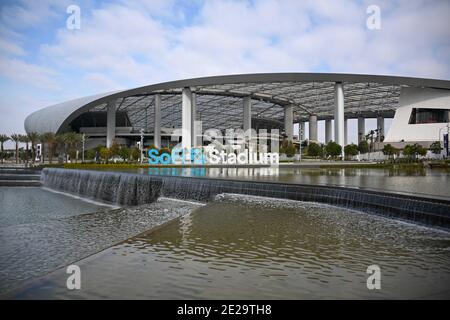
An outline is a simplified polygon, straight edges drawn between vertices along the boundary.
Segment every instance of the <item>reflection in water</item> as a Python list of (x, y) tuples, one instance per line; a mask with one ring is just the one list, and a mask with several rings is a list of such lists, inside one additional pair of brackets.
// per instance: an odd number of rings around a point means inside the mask
[(396, 167), (383, 169), (367, 168), (285, 168), (281, 167), (251, 168), (206, 168), (152, 168), (129, 170), (124, 170), (143, 174), (158, 175), (181, 176), (206, 177), (232, 179), (241, 179), (275, 181), (294, 183), (326, 185), (333, 185), (357, 187), (387, 191), (402, 192), (446, 197), (450, 197), (450, 170), (443, 169), (405, 168)]
[[(316, 204), (272, 199), (231, 195), (221, 195), (219, 200), (196, 210), (191, 214), (152, 232), (140, 235), (79, 263), (84, 276), (83, 290), (71, 292), (65, 289), (65, 271), (56, 272), (42, 283), (20, 294), (19, 298), (175, 298), (200, 298), (251, 299), (280, 298), (293, 299), (316, 298), (450, 298), (450, 234), (334, 207)], [(382, 276), (382, 289), (369, 291), (366, 286), (366, 267), (375, 264), (380, 265)]]
[[(158, 199), (155, 203), (112, 210), (103, 209), (93, 213), (83, 214), (83, 202), (79, 200), (71, 206), (65, 197), (71, 200), (75, 199), (59, 194), (55, 194), (39, 188), (23, 188), (20, 193), (15, 191), (16, 197), (13, 203), (18, 210), (9, 212), (3, 211), (0, 204), (0, 298), (8, 292), (33, 279), (40, 277), (68, 264), (105, 249), (123, 240), (183, 215), (201, 205), (192, 203), (163, 198)], [(34, 201), (32, 209), (27, 213), (21, 209), (29, 206), (28, 201), (36, 196), (43, 197), (41, 202)], [(45, 212), (52, 207), (58, 208), (53, 212)], [(74, 213), (77, 206), (81, 213)]]

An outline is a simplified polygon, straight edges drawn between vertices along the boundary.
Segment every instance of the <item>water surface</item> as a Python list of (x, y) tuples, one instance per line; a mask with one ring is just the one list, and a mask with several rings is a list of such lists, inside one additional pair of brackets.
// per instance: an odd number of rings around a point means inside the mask
[(43, 222), (50, 219), (54, 219), (95, 212), (110, 207), (98, 202), (87, 201), (77, 197), (52, 191), (41, 187), (0, 187), (0, 227), (2, 228), (10, 226), (36, 222)]
[[(16, 298), (140, 298), (163, 299), (268, 299), (355, 298), (450, 298), (450, 234), (448, 233), (358, 212), (319, 204), (234, 195), (221, 195), (218, 200), (156, 230), (136, 236), (122, 243), (77, 263), (82, 270), (82, 290), (68, 291), (65, 286), (66, 274), (60, 270), (18, 294)], [(368, 290), (366, 285), (367, 277), (367, 267), (376, 264), (381, 268), (381, 290)]]
[(115, 244), (189, 212), (201, 205), (192, 203), (164, 198), (160, 198), (157, 202), (139, 206), (120, 208), (96, 204), (65, 194), (52, 192), (41, 188), (19, 187), (5, 188), (1, 187), (0, 192), (0, 297), (25, 285), (30, 281), (62, 267), (105, 249)]

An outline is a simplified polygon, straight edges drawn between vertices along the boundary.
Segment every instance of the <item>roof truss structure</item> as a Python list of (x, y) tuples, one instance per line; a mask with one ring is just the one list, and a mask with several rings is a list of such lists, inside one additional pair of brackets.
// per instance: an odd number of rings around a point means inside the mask
[[(310, 115), (316, 115), (319, 120), (332, 119), (334, 112), (334, 82), (304, 81), (306, 82), (291, 82), (243, 83), (195, 86), (190, 88), (196, 96), (197, 120), (202, 120), (204, 129), (213, 128), (220, 129), (237, 128), (242, 127), (243, 111), (243, 105), (242, 98), (248, 96), (252, 97), (252, 118), (272, 119), (278, 121), (283, 121), (285, 107), (291, 104), (294, 108), (294, 122), (307, 121)], [(131, 95), (118, 99), (117, 104), (117, 110), (126, 111), (133, 127), (137, 133), (141, 128), (146, 132), (153, 132), (155, 94), (161, 94), (162, 128), (176, 128), (181, 127), (181, 96), (182, 88), (175, 88)], [(373, 82), (344, 82), (345, 116), (349, 118), (383, 116), (392, 118), (399, 101), (401, 85), (390, 85)], [(90, 110), (94, 111), (107, 110), (104, 103)]]

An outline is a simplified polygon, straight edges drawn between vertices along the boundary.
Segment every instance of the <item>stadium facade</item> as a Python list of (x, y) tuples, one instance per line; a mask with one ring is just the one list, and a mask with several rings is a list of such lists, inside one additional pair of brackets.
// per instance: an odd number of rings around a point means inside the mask
[[(415, 142), (426, 144), (442, 140), (441, 136), (450, 120), (450, 81), (418, 78), (372, 75), (312, 73), (272, 73), (217, 76), (167, 82), (125, 90), (100, 94), (69, 101), (47, 107), (33, 113), (25, 119), (25, 129), (27, 133), (33, 132), (42, 133), (48, 132), (61, 133), (72, 131), (86, 134), (89, 138), (88, 148), (101, 144), (110, 146), (114, 140), (121, 144), (131, 145), (145, 136), (145, 145), (166, 146), (179, 134), (183, 147), (197, 146), (201, 132), (209, 128), (222, 130), (231, 129), (280, 129), (289, 140), (304, 140), (304, 124), (309, 121), (309, 141), (318, 141), (318, 121), (325, 121), (325, 143), (332, 140), (343, 146), (347, 143), (347, 119), (358, 119), (358, 141), (366, 137), (365, 118), (376, 118), (378, 135), (383, 141), (395, 144)], [(384, 132), (384, 122), (386, 118), (393, 118), (389, 132)], [(293, 128), (294, 123), (299, 123), (299, 133), (295, 136)]]

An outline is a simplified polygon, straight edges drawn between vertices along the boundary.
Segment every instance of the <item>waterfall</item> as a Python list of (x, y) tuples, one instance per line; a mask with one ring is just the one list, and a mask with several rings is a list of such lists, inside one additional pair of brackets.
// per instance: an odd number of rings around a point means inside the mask
[(156, 177), (134, 174), (107, 172), (46, 168), (42, 170), (41, 179), (43, 186), (93, 199), (104, 201), (110, 203), (121, 205), (136, 205), (155, 202), (160, 195), (161, 185), (161, 180)]
[(216, 195), (225, 193), (258, 196), (301, 201), (318, 202), (367, 212), (446, 229), (450, 229), (450, 200), (430, 198), (395, 193), (374, 191), (355, 188), (260, 181), (244, 181), (224, 179), (174, 176), (158, 176), (111, 172), (58, 169), (47, 169), (43, 170), (41, 180), (44, 186), (118, 204), (133, 205), (155, 201), (160, 195), (177, 199), (207, 202), (212, 201)]
[(216, 195), (225, 193), (269, 197), (274, 198), (323, 203), (390, 217), (426, 225), (430, 225), (450, 230), (450, 200), (427, 198), (403, 194), (366, 190), (355, 188), (284, 183), (261, 181), (243, 181), (211, 178), (160, 176), (163, 182), (161, 192), (164, 196), (187, 200), (193, 200), (205, 202), (212, 201)]

